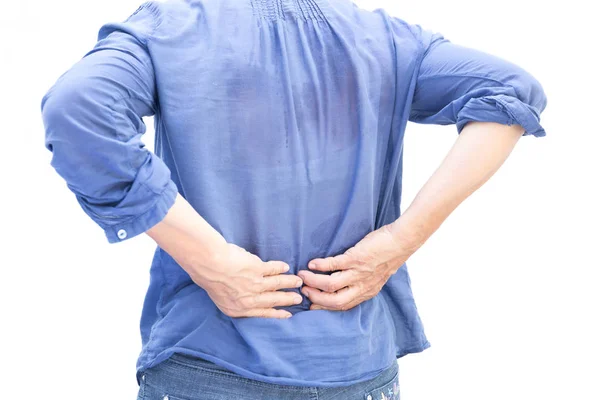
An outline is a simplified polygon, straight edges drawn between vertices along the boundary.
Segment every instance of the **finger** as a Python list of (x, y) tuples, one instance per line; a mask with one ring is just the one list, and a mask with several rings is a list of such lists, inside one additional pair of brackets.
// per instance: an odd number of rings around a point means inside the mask
[(248, 298), (249, 299), (245, 305), (248, 309), (259, 308), (272, 308), (278, 306), (289, 306), (299, 304), (302, 302), (302, 296), (296, 292), (274, 291), (269, 292), (264, 292)]
[(305, 285), (327, 292), (332, 293), (352, 284), (353, 278), (355, 274), (352, 270), (347, 270), (336, 272), (330, 275), (316, 274), (310, 271), (304, 270), (298, 272), (298, 276), (302, 279)]
[(289, 288), (295, 288), (299, 287), (303, 284), (303, 280), (299, 277), (294, 275), (282, 274), (277, 275), (269, 276), (263, 278), (263, 287), (264, 291), (275, 291), (280, 289)]
[(269, 261), (262, 263), (263, 267), (262, 271), (263, 276), (269, 276), (281, 274), (287, 272), (290, 268), (288, 264), (282, 261)]
[(279, 310), (272, 308), (256, 308), (248, 311), (244, 316), (247, 317), (271, 318), (282, 319), (286, 319), (291, 317), (293, 315), (289, 312), (284, 310)]
[(358, 296), (359, 292), (358, 288), (355, 286), (346, 287), (334, 293), (323, 292), (317, 289), (306, 286), (302, 290), (303, 294), (308, 297), (311, 303), (322, 306), (338, 310), (351, 303)]
[(308, 268), (312, 270), (325, 271), (334, 271), (347, 269), (351, 268), (352, 262), (351, 257), (344, 253), (336, 256), (324, 258), (320, 258), (314, 259), (309, 262)]

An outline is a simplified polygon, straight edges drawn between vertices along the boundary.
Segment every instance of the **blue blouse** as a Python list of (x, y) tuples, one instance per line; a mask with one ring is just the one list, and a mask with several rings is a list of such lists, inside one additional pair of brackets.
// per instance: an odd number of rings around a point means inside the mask
[[(452, 43), (441, 35), (377, 10), (368, 12), (345, 0), (169, 0), (145, 2), (123, 22), (107, 23), (100, 28), (96, 45), (56, 80), (40, 103), (45, 129), (45, 145), (52, 153), (51, 164), (63, 178), (86, 214), (104, 230), (109, 243), (124, 241), (144, 232), (164, 218), (178, 192), (228, 241), (239, 245), (263, 259), (287, 261), (292, 274), (307, 268), (308, 260), (342, 253), (371, 231), (399, 218), (402, 183), (403, 138), (408, 121), (440, 125), (455, 124), (458, 134), (469, 120), (522, 125), (525, 135), (545, 136), (539, 117), (547, 102), (541, 83), (520, 67), (500, 58)], [(411, 290), (409, 275), (405, 263), (375, 297), (348, 311), (309, 310), (309, 300), (287, 308), (294, 315), (289, 319), (231, 318), (221, 313), (208, 296), (167, 253), (157, 246), (150, 270), (150, 281), (141, 316), (142, 349), (137, 365), (138, 374), (178, 352), (202, 357), (248, 378), (279, 384), (322, 387), (343, 386), (371, 379), (402, 356), (429, 348)], [(146, 128), (141, 117), (154, 115), (155, 153), (146, 150), (142, 138)]]

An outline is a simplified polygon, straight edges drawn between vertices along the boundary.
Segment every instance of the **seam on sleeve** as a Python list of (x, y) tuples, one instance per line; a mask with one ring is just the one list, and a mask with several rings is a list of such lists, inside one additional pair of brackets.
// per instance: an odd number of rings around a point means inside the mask
[[(424, 56), (427, 51), (427, 47), (423, 43), (421, 39), (415, 34), (411, 28), (411, 26), (418, 26), (410, 23), (400, 18), (389, 15), (388, 13), (384, 11), (386, 18), (387, 25), (392, 37), (392, 42), (394, 46), (395, 54), (397, 57), (397, 52), (395, 40), (393, 38), (393, 33), (390, 27), (393, 23), (393, 21), (396, 21), (403, 25), (417, 43), (420, 50), (420, 56), (415, 67), (415, 71), (419, 71)], [(423, 28), (419, 26), (419, 30), (420, 28), (423, 32)]]
[[(143, 45), (149, 59), (151, 69), (153, 70), (153, 77), (155, 88), (157, 87), (157, 79), (155, 71), (154, 61), (150, 52), (149, 47), (149, 42), (151, 42), (156, 32), (163, 21), (162, 14), (157, 5), (155, 1), (149, 1), (145, 3), (152, 13), (154, 17), (153, 22), (153, 26), (152, 30), (148, 35), (144, 37)], [(158, 95), (156, 94), (153, 100), (158, 105)], [(153, 107), (154, 112), (156, 113), (156, 109)]]
[[(419, 72), (421, 69), (425, 56), (427, 53), (427, 51), (421, 43), (421, 53), (417, 62), (417, 64), (415, 68), (416, 77), (417, 81), (420, 79), (419, 76)], [(415, 85), (415, 91), (416, 89), (416, 83)]]
[(154, 35), (154, 34), (161, 22), (160, 13), (154, 1), (147, 1), (143, 3), (133, 12), (123, 20), (119, 22), (111, 22), (103, 25), (98, 32), (98, 41), (107, 37), (114, 31), (121, 31), (129, 34), (131, 33), (122, 28), (132, 24), (134, 26), (140, 23), (140, 21), (132, 20), (141, 10), (148, 10), (150, 13), (152, 18), (151, 23), (151, 30), (147, 33), (140, 31), (141, 34), (133, 35), (135, 39), (145, 47), (147, 46), (148, 37)]
[(155, 34), (159, 26), (162, 24), (163, 20), (162, 15), (155, 1), (149, 1), (145, 3), (152, 13), (154, 17), (153, 23), (153, 27), (152, 31), (148, 35), (148, 36), (144, 38), (144, 45), (148, 51), (148, 42), (151, 41), (151, 37)]
[[(411, 28), (411, 26), (414, 27), (419, 25), (410, 24), (406, 21), (400, 18), (392, 16), (386, 13), (388, 17), (388, 19), (392, 19), (402, 24), (409, 32), (418, 44), (421, 49), (421, 52), (424, 52), (426, 49), (426, 47), (422, 42), (419, 37), (416, 36), (416, 35)], [(420, 26), (419, 27), (423, 32), (423, 28)]]
[[(84, 209), (95, 217), (99, 220), (101, 220), (105, 225), (106, 226), (111, 226), (106, 220), (116, 220), (120, 218), (119, 216), (111, 215), (101, 215), (97, 213), (90, 207), (86, 205)], [(76, 195), (76, 199), (81, 205), (85, 205), (81, 202), (85, 201), (83, 197), (83, 196)]]
[(431, 75), (422, 76), (418, 79), (423, 80), (427, 79), (448, 78), (474, 78), (486, 80), (494, 82), (498, 84), (503, 87), (513, 87), (510, 85), (508, 85), (498, 80), (484, 76), (473, 74), (433, 74)]
[(122, 225), (140, 218), (144, 216), (150, 212), (154, 210), (157, 205), (162, 199), (166, 192), (171, 189), (169, 183), (159, 192), (151, 191), (151, 193), (155, 194), (156, 199), (151, 204), (146, 210), (130, 217), (125, 219), (120, 220), (111, 224), (106, 224), (107, 227), (112, 229), (114, 227), (118, 225)]
[(152, 26), (152, 30), (147, 34), (149, 35), (144, 35), (143, 40), (143, 45), (147, 47), (149, 36), (153, 36), (161, 22), (157, 6), (154, 1), (147, 1), (140, 5), (138, 9), (131, 14), (127, 19), (126, 22), (134, 15), (143, 9), (148, 9), (153, 17)]
[[(424, 59), (426, 55), (429, 51), (431, 44), (431, 40), (427, 47), (420, 39), (412, 30), (407, 22), (399, 19), (405, 26), (418, 44), (420, 50), (420, 54), (417, 61), (414, 72), (417, 80), (419, 79), (419, 72), (422, 66)], [(416, 83), (413, 91), (413, 95), (416, 88)], [(422, 30), (424, 29), (421, 27), (419, 28)]]

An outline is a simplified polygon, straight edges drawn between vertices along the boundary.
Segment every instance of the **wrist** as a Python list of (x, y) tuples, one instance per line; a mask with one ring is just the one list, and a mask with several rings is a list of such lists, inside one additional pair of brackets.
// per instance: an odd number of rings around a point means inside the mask
[(400, 252), (407, 255), (408, 257), (416, 252), (424, 243), (427, 239), (426, 230), (422, 223), (417, 220), (412, 220), (408, 214), (403, 214), (403, 215), (390, 224), (384, 226), (397, 245)]
[(194, 264), (198, 270), (207, 270), (222, 271), (224, 265), (228, 264), (228, 248), (229, 244), (224, 240), (208, 244), (208, 243), (197, 242), (196, 246), (202, 248), (196, 250)]
[(204, 288), (212, 282), (223, 282), (223, 272), (227, 269), (223, 267), (227, 265), (226, 256), (226, 251), (224, 248), (227, 243), (219, 244), (212, 246), (205, 246), (201, 243), (196, 242), (193, 247), (189, 247), (183, 252), (179, 253), (179, 257), (174, 257), (178, 263), (190, 276), (195, 283)]

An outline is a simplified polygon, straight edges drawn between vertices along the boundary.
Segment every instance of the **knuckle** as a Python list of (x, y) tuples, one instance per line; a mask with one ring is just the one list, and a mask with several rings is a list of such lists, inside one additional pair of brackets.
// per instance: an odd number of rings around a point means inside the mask
[(338, 309), (342, 309), (342, 308), (344, 304), (339, 298), (335, 298), (333, 302), (332, 301), (334, 308)]
[(265, 264), (266, 268), (266, 273), (267, 275), (271, 275), (275, 274), (277, 270), (277, 266), (274, 262), (270, 261)]
[(257, 288), (262, 286), (264, 281), (261, 277), (256, 276), (252, 278), (251, 281), (252, 286), (257, 287)]
[(355, 248), (351, 248), (343, 255), (348, 263), (360, 264), (361, 260), (361, 257), (359, 257)]
[(348, 263), (349, 258), (346, 253), (342, 254), (341, 254), (335, 257), (336, 265), (336, 267), (338, 270), (343, 269), (343, 266)]
[(273, 307), (277, 305), (278, 301), (278, 299), (274, 297), (270, 297), (267, 302), (267, 306), (269, 307)]
[(363, 293), (367, 291), (365, 287), (365, 285), (364, 281), (360, 280), (359, 280), (355, 282), (355, 285), (360, 293)]
[(336, 270), (338, 267), (338, 262), (336, 258), (334, 257), (330, 259), (330, 261), (329, 266), (331, 270)]
[(250, 296), (246, 296), (239, 299), (238, 300), (238, 305), (243, 309), (251, 308), (253, 303), (254, 298)]

